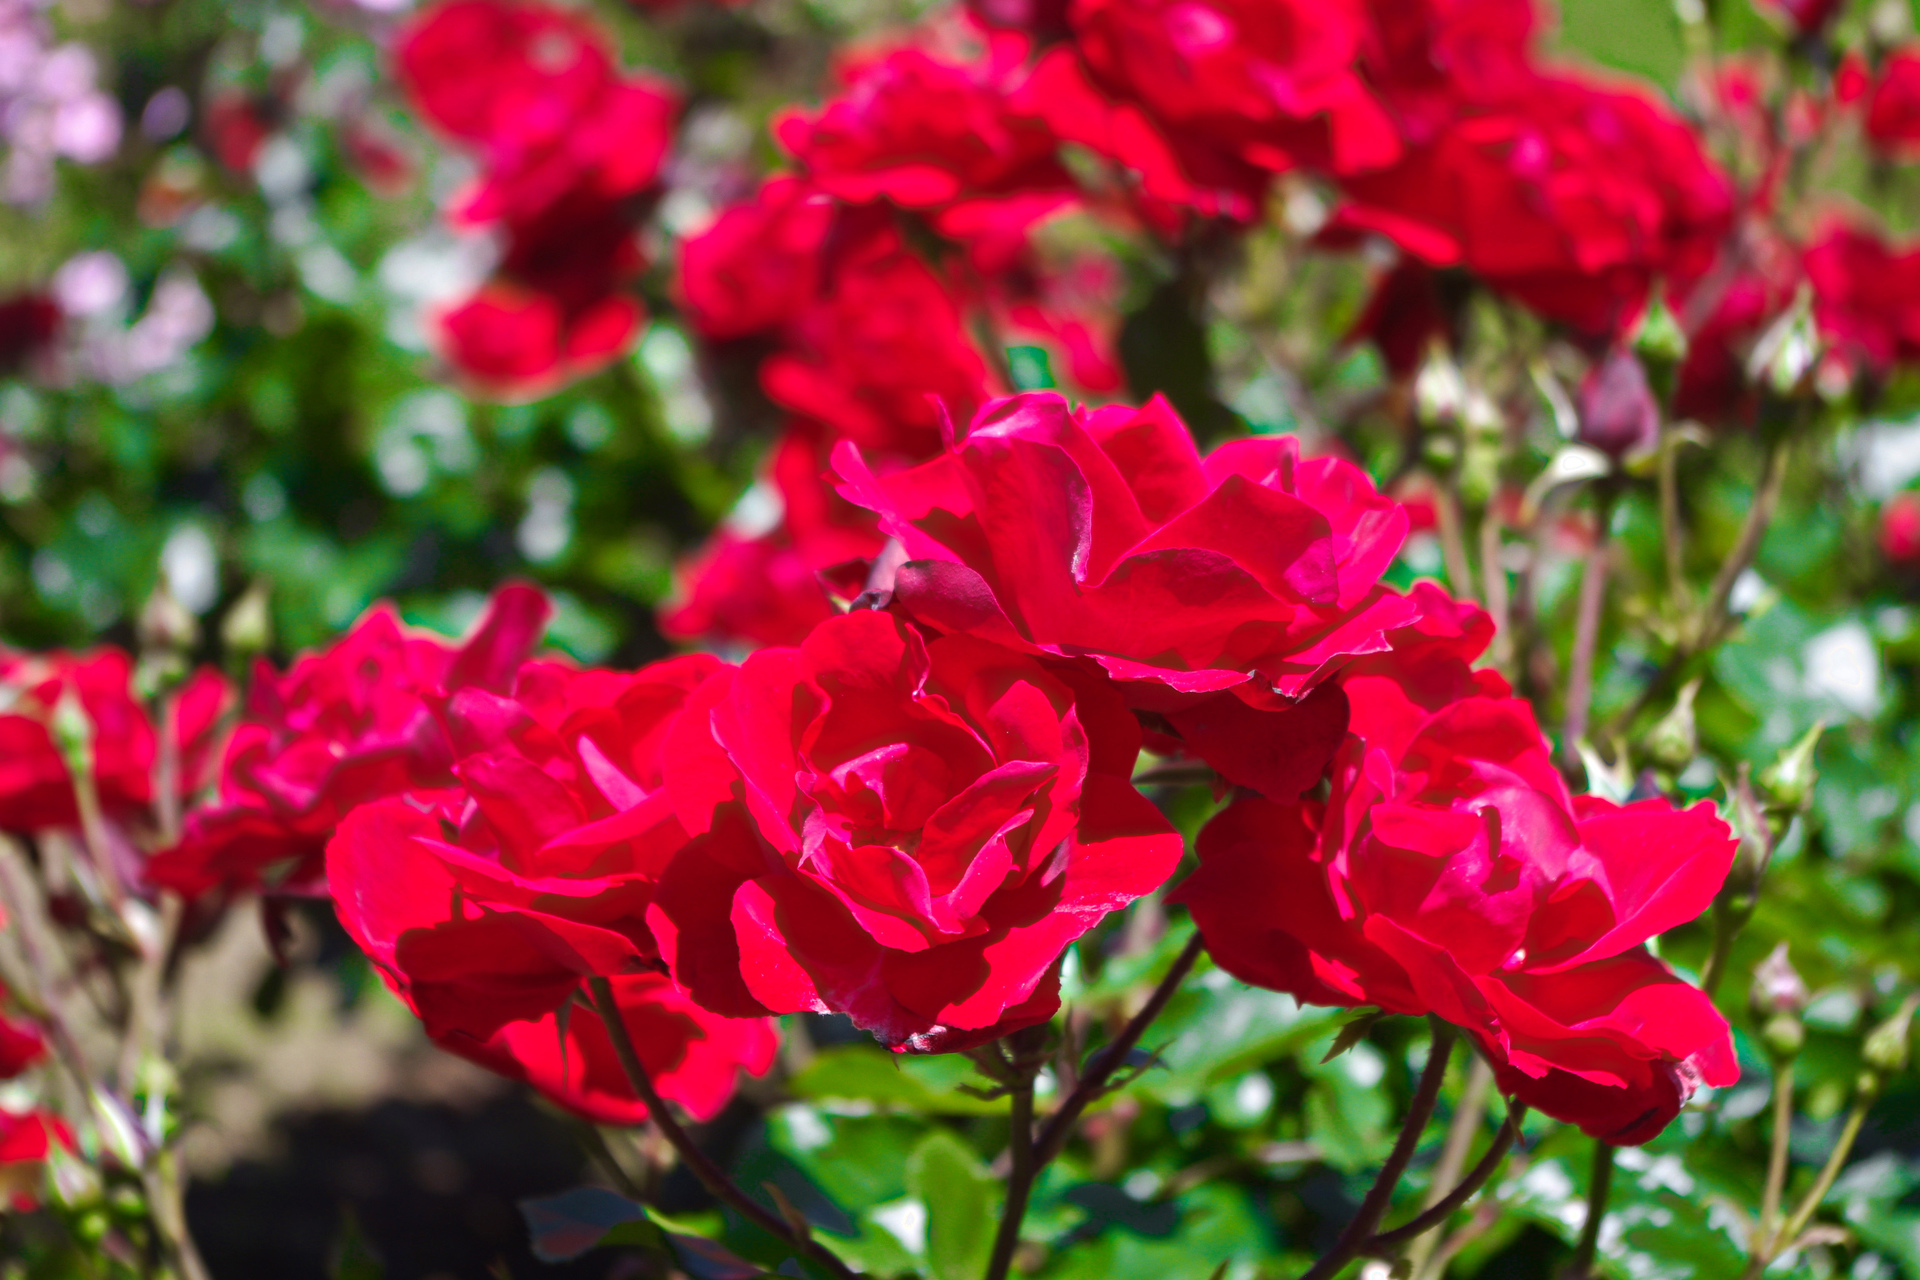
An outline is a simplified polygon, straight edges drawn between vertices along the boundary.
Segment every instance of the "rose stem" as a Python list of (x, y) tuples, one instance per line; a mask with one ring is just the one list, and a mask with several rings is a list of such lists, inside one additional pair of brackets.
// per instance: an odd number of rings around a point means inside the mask
[(1586, 737), (1599, 630), (1603, 618), (1611, 549), (1611, 524), (1617, 491), (1611, 482), (1603, 482), (1596, 496), (1596, 539), (1584, 567), (1567, 686), (1564, 728), (1561, 747), (1564, 768), (1571, 773), (1581, 769), (1579, 743)]
[(1624, 734), (1636, 716), (1668, 690), (1690, 660), (1717, 641), (1735, 584), (1754, 559), (1784, 487), (1789, 451), (1789, 435), (1783, 433), (1770, 442), (1761, 481), (1736, 543), (1718, 571), (1704, 612), (1690, 634), (1683, 634), (1678, 646), (1637, 697), (1612, 719), (1608, 729), (1609, 737)]
[(1758, 1257), (1767, 1251), (1775, 1227), (1789, 1164), (1791, 1122), (1793, 1113), (1794, 1069), (1791, 1060), (1776, 1063), (1773, 1098), (1773, 1129), (1769, 1162), (1760, 1213), (1753, 1238), (1753, 1254)]
[(1668, 577), (1668, 586), (1673, 606), (1678, 610), (1685, 610), (1684, 531), (1680, 519), (1677, 470), (1678, 435), (1667, 415), (1661, 414), (1658, 449), (1658, 492), (1662, 542)]
[(1614, 1167), (1614, 1147), (1597, 1139), (1595, 1144), (1585, 1220), (1572, 1262), (1565, 1273), (1567, 1280), (1587, 1280), (1591, 1276), (1601, 1226), (1609, 1196)]
[(1011, 1163), (1006, 1199), (985, 1276), (987, 1280), (1004, 1280), (1010, 1269), (1036, 1174), (1033, 1137), (1035, 1054), (1034, 1037), (1023, 1032), (1009, 1038), (1011, 1119), (1009, 1144)]
[[(1364, 1252), (1377, 1253), (1408, 1241), (1431, 1240), (1430, 1231), (1441, 1225), (1485, 1184), (1495, 1173), (1518, 1136), (1518, 1119), (1524, 1112), (1524, 1106), (1516, 1106), (1515, 1111), (1507, 1117), (1489, 1149), (1453, 1190), (1431, 1204), (1416, 1217), (1400, 1227), (1375, 1234), (1367, 1243)], [(1417, 1276), (1420, 1264), (1416, 1262), (1411, 1271)]]
[[(1482, 1120), (1493, 1080), (1492, 1072), (1482, 1057), (1473, 1054), (1468, 1077), (1433, 1174), (1424, 1209), (1430, 1210), (1440, 1201), (1443, 1188), (1459, 1175)], [(1437, 1235), (1416, 1232), (1406, 1255), (1411, 1276), (1418, 1277), (1438, 1240)]]
[(668, 1141), (709, 1192), (734, 1208), (755, 1225), (805, 1254), (841, 1280), (854, 1280), (855, 1273), (806, 1233), (762, 1207), (737, 1186), (719, 1166), (699, 1148), (667, 1107), (636, 1052), (608, 979), (596, 975), (585, 980), (594, 1003), (629, 1082)]
[(1750, 1262), (1746, 1275), (1757, 1278), (1779, 1254), (1790, 1248), (1807, 1225), (1830, 1189), (1850, 1154), (1871, 1104), (1871, 1097), (1861, 1097), (1856, 1102), (1849, 1115), (1839, 1140), (1815, 1182), (1802, 1199), (1792, 1216), (1774, 1238), (1766, 1244), (1763, 1252), (1757, 1252)]
[(1364, 1248), (1391, 1202), (1391, 1198), (1416, 1150), (1436, 1104), (1448, 1067), (1451, 1048), (1458, 1034), (1453, 1027), (1434, 1018), (1427, 1062), (1396, 1143), (1372, 1186), (1333, 1249), (1301, 1276), (1299, 1280), (1331, 1280)]
[(1119, 1036), (1105, 1047), (1067, 1098), (1047, 1121), (1033, 1147), (1032, 1171), (1034, 1175), (1057, 1155), (1081, 1114), (1104, 1090), (1107, 1080), (1121, 1067), (1148, 1027), (1162, 1011), (1197, 960), (1203, 948), (1203, 941), (1197, 930), (1140, 1011), (1130, 1020)]

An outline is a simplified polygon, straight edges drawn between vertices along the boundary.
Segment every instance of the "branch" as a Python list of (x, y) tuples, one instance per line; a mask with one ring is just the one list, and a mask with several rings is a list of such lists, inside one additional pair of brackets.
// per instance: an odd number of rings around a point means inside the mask
[[(1037, 1172), (1033, 1138), (1034, 1080), (1040, 1061), (1038, 1040), (1044, 1038), (1044, 1027), (1017, 1033), (1007, 1041), (1011, 1114), (1009, 1147), (1011, 1159), (1006, 1198), (986, 1274), (986, 1280), (1006, 1280), (1019, 1242), (1019, 1235)], [(1037, 1030), (1042, 1034), (1037, 1037), (1030, 1033)]]
[(637, 1096), (645, 1103), (656, 1125), (707, 1190), (761, 1229), (815, 1261), (840, 1280), (855, 1280), (856, 1275), (838, 1258), (803, 1231), (756, 1203), (699, 1147), (671, 1113), (637, 1054), (610, 984), (606, 977), (594, 976), (585, 980), (594, 1006), (599, 1013), (623, 1069)]
[(1058, 1155), (1074, 1125), (1088, 1106), (1105, 1091), (1108, 1080), (1122, 1065), (1197, 961), (1205, 944), (1197, 930), (1140, 1011), (1132, 1018), (1117, 1038), (1106, 1046), (1056, 1112), (1049, 1118), (1034, 1146), (1034, 1169), (1036, 1173)]
[(1469, 1200), (1496, 1172), (1518, 1136), (1518, 1123), (1525, 1110), (1524, 1105), (1518, 1105), (1507, 1117), (1489, 1149), (1453, 1190), (1403, 1226), (1376, 1234), (1368, 1241), (1365, 1252), (1375, 1253), (1415, 1239), (1443, 1223)]
[[(1470, 1055), (1469, 1072), (1438, 1161), (1435, 1166), (1423, 1210), (1432, 1208), (1442, 1197), (1442, 1188), (1459, 1177), (1485, 1113), (1487, 1098), (1493, 1086), (1493, 1073), (1485, 1058), (1476, 1053)], [(1433, 1234), (1415, 1236), (1406, 1253), (1410, 1275), (1418, 1279), (1439, 1240)]]
[(1609, 1196), (1614, 1167), (1614, 1147), (1596, 1139), (1587, 1202), (1587, 1214), (1572, 1262), (1564, 1273), (1565, 1280), (1589, 1280), (1597, 1250), (1599, 1232)]
[(1602, 483), (1596, 498), (1596, 537), (1583, 571), (1567, 686), (1564, 728), (1561, 746), (1565, 769), (1572, 771), (1580, 770), (1579, 744), (1587, 735), (1599, 630), (1603, 620), (1611, 551), (1611, 525), (1617, 490), (1612, 483)]
[(1419, 1144), (1420, 1139), (1436, 1105), (1449, 1063), (1450, 1052), (1457, 1034), (1453, 1027), (1435, 1018), (1427, 1062), (1396, 1143), (1357, 1212), (1333, 1248), (1308, 1270), (1299, 1280), (1331, 1280), (1367, 1246)]

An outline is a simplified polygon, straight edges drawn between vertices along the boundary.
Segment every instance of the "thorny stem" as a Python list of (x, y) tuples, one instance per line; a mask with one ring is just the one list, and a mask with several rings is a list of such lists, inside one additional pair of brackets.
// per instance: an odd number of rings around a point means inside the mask
[(1611, 522), (1617, 490), (1611, 483), (1603, 483), (1597, 494), (1596, 511), (1597, 524), (1595, 540), (1583, 572), (1568, 679), (1562, 756), (1569, 771), (1579, 766), (1578, 744), (1586, 737), (1599, 630), (1603, 618), (1611, 549)]
[(1682, 635), (1672, 654), (1634, 700), (1609, 722), (1608, 736), (1622, 735), (1642, 711), (1669, 689), (1690, 661), (1719, 639), (1734, 586), (1753, 561), (1783, 489), (1791, 440), (1784, 433), (1770, 443), (1761, 482), (1735, 545), (1718, 571), (1704, 610), (1697, 623)]
[[(1433, 1239), (1428, 1233), (1442, 1224), (1484, 1186), (1497, 1170), (1518, 1136), (1518, 1123), (1524, 1108), (1517, 1106), (1504, 1122), (1487, 1152), (1455, 1187), (1401, 1227), (1378, 1233), (1369, 1240), (1365, 1251), (1371, 1253), (1384, 1251), (1405, 1242)], [(1414, 1263), (1410, 1269), (1417, 1275), (1419, 1264)]]
[(673, 1115), (653, 1083), (632, 1042), (608, 979), (595, 975), (586, 980), (593, 1006), (599, 1013), (627, 1079), (661, 1131), (685, 1163), (712, 1195), (728, 1204), (761, 1229), (787, 1243), (842, 1280), (853, 1280), (857, 1274), (805, 1232), (755, 1202), (698, 1146)]
[[(1468, 1075), (1459, 1104), (1456, 1109), (1439, 1159), (1435, 1166), (1424, 1210), (1430, 1210), (1444, 1198), (1442, 1188), (1457, 1178), (1482, 1120), (1493, 1081), (1492, 1070), (1479, 1054), (1471, 1054)], [(1415, 1234), (1406, 1253), (1410, 1274), (1418, 1278), (1438, 1241), (1437, 1236), (1425, 1231)]]
[(1024, 1051), (1020, 1036), (1010, 1040), (1012, 1055), (1009, 1094), (1011, 1100), (1010, 1149), (1011, 1165), (1005, 1202), (984, 1280), (1005, 1280), (1011, 1266), (1037, 1171), (1033, 1138), (1035, 1059)]
[(1662, 541), (1668, 577), (1669, 596), (1675, 605), (1684, 608), (1685, 594), (1683, 531), (1679, 509), (1677, 468), (1678, 434), (1664, 414), (1661, 421), (1658, 449), (1658, 491)]
[(1790, 1061), (1777, 1063), (1774, 1080), (1773, 1107), (1773, 1127), (1770, 1155), (1759, 1218), (1754, 1237), (1755, 1252), (1759, 1252), (1771, 1236), (1775, 1228), (1789, 1165), (1790, 1141), (1794, 1091), (1794, 1067)]
[(1839, 1139), (1812, 1187), (1807, 1192), (1786, 1224), (1752, 1256), (1745, 1277), (1757, 1278), (1774, 1259), (1791, 1248), (1805, 1229), (1829, 1191), (1849, 1156), (1871, 1106), (1871, 1097), (1862, 1097), (1857, 1100), (1849, 1115)]
[(1089, 1066), (1072, 1092), (1047, 1121), (1033, 1147), (1033, 1169), (1036, 1174), (1058, 1154), (1080, 1116), (1091, 1103), (1104, 1092), (1108, 1080), (1122, 1066), (1149, 1026), (1163, 1010), (1200, 955), (1204, 944), (1197, 931), (1145, 1004), (1120, 1033)]
[(1591, 1275), (1614, 1172), (1614, 1147), (1603, 1141), (1595, 1141), (1585, 1222), (1571, 1263), (1564, 1273), (1565, 1280), (1587, 1280)]
[(1457, 495), (1450, 477), (1443, 480), (1436, 478), (1433, 494), (1437, 531), (1441, 545), (1443, 562), (1450, 588), (1456, 596), (1469, 600), (1475, 598), (1473, 576), (1466, 553), (1462, 529), (1462, 519)]
[(1435, 1019), (1426, 1065), (1396, 1143), (1360, 1207), (1333, 1248), (1301, 1276), (1300, 1280), (1330, 1280), (1367, 1246), (1419, 1144), (1420, 1139), (1436, 1105), (1447, 1070), (1450, 1051), (1458, 1032), (1450, 1025)]

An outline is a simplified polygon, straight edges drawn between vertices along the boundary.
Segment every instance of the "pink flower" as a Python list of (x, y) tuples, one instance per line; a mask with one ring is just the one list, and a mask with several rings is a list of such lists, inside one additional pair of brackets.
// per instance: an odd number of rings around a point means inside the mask
[(458, 647), (434, 635), (406, 633), (389, 605), (376, 606), (330, 649), (298, 659), (285, 675), (276, 677), (264, 663), (257, 667), (245, 714), (233, 733), (221, 766), (218, 802), (188, 813), (181, 843), (152, 857), (147, 873), (154, 882), (193, 896), (223, 883), (244, 886), (266, 883), (304, 892), (318, 877), (326, 841), (345, 816), (362, 803), (415, 790), (451, 785), (454, 752), (434, 709), (448, 696), (464, 689), (507, 690), (544, 628), (550, 607), (539, 590), (521, 584), (500, 588), (470, 638)]
[(751, 200), (728, 207), (703, 231), (682, 243), (679, 266), (679, 294), (691, 325), (704, 336), (718, 340), (737, 338), (779, 327), (800, 314), (812, 302), (818, 289), (828, 237), (835, 223), (834, 202), (795, 177), (769, 178)]
[(696, 693), (668, 745), (666, 785), (692, 839), (664, 877), (653, 914), (655, 931), (678, 979), (709, 1009), (736, 1014), (809, 1010), (843, 1012), (888, 1044), (923, 1052), (963, 1048), (1048, 1018), (1057, 1007), (1057, 962), (1065, 947), (1106, 915), (1163, 883), (1180, 857), (1180, 838), (1129, 782), (1141, 731), (1111, 687), (1075, 668), (1050, 665), (964, 636), (932, 638), (886, 614), (862, 611), (824, 621), (798, 649), (761, 650)]
[(1315, 782), (1345, 725), (1339, 693), (1315, 688), (1353, 655), (1386, 648), (1385, 632), (1415, 619), (1420, 606), (1378, 584), (1405, 537), (1405, 515), (1353, 465), (1333, 458), (1302, 459), (1292, 437), (1232, 441), (1201, 458), (1188, 432), (1164, 401), (1074, 414), (1060, 396), (1035, 393), (994, 402), (942, 456), (905, 472), (876, 476), (850, 446), (835, 455), (845, 495), (879, 513), (883, 531), (901, 541), (905, 561), (891, 585), (893, 605), (932, 629), (977, 636), (1020, 651), (1081, 662), (1116, 681), (1131, 706), (1161, 716), (1191, 751), (1232, 781), (1289, 800)]
[(1806, 251), (1803, 259), (1807, 278), (1814, 291), (1814, 318), (1840, 358), (1883, 372), (1895, 363), (1920, 357), (1920, 248), (1893, 248), (1869, 231), (1834, 222)]

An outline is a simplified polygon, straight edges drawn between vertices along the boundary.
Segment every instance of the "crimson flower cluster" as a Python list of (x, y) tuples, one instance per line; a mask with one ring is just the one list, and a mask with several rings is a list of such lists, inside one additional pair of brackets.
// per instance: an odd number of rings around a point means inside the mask
[(620, 72), (600, 30), (572, 10), (494, 0), (453, 0), (429, 10), (401, 33), (394, 54), (397, 76), (420, 114), (448, 139), (474, 152), (481, 172), (449, 210), (457, 227), (493, 229), (504, 245), (494, 275), (479, 292), (440, 313), (435, 325), (442, 355), (465, 377), (484, 390), (515, 397), (535, 395), (608, 361), (626, 348), (639, 331), (644, 312), (629, 287), (645, 265), (636, 233), (665, 160), (679, 108), (675, 94), (647, 77)]

